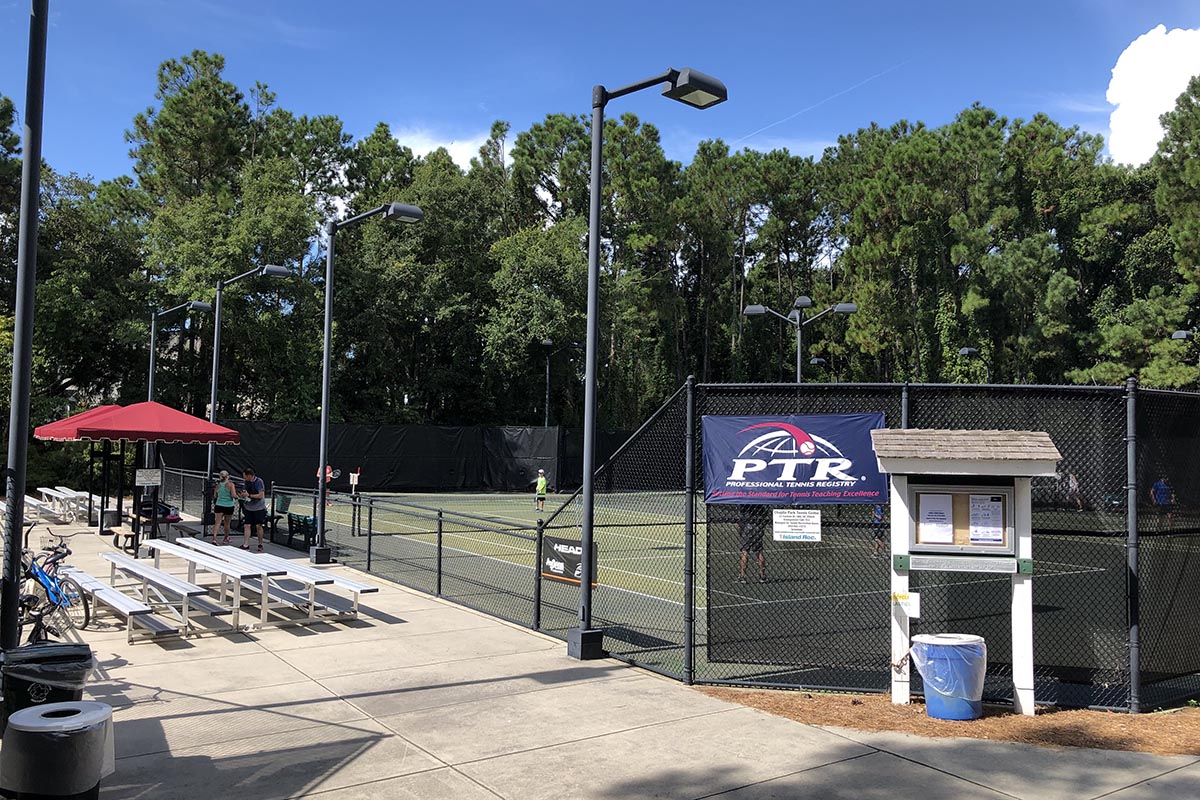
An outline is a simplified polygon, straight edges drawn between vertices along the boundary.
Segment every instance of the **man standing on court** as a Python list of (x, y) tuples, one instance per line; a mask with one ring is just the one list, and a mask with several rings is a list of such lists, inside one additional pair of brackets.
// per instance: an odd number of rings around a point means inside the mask
[(1162, 528), (1162, 520), (1165, 515), (1167, 529), (1171, 529), (1173, 518), (1173, 512), (1175, 501), (1175, 493), (1166, 476), (1161, 476), (1152, 486), (1150, 490), (1150, 497), (1158, 514), (1158, 528)]
[(257, 551), (263, 552), (263, 530), (266, 520), (265, 487), (263, 480), (255, 475), (255, 471), (248, 467), (243, 470), (244, 488), (238, 495), (245, 500), (244, 509), (244, 543), (240, 548), (247, 551), (249, 547), (252, 527), (256, 528), (258, 544)]
[(737, 525), (740, 549), (739, 575), (737, 583), (747, 583), (746, 572), (749, 553), (756, 553), (759, 570), (760, 580), (763, 584), (767, 581), (763, 540), (764, 531), (763, 526), (750, 519), (746, 507), (739, 504)]
[(548, 485), (548, 481), (546, 477), (544, 469), (539, 469), (536, 481), (535, 490), (536, 499), (535, 506), (536, 510), (540, 511), (544, 511), (544, 507), (545, 503)]

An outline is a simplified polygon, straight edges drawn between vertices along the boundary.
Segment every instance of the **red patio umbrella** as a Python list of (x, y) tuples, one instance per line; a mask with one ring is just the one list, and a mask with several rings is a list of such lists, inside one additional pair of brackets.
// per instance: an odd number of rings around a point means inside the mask
[(61, 441), (75, 441), (80, 438), (78, 432), (80, 427), (96, 421), (121, 408), (119, 405), (103, 405), (57, 421), (45, 424), (35, 428), (34, 435), (38, 440)]
[(154, 402), (142, 402), (117, 409), (112, 413), (96, 417), (77, 426), (78, 438), (86, 440), (104, 440), (153, 441), (167, 443), (200, 444), (239, 444), (239, 432)]

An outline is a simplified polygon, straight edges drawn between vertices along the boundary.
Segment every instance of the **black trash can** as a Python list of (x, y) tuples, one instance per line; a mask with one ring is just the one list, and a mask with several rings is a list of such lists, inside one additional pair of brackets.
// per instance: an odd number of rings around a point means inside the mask
[(100, 527), (104, 530), (112, 530), (121, 527), (122, 521), (122, 517), (120, 512), (114, 509), (106, 509), (103, 513)]
[(39, 704), (81, 700), (87, 678), (94, 666), (93, 652), (86, 643), (39, 643), (5, 651), (2, 672), (3, 703), (0, 707), (0, 736), (2, 736), (11, 713)]

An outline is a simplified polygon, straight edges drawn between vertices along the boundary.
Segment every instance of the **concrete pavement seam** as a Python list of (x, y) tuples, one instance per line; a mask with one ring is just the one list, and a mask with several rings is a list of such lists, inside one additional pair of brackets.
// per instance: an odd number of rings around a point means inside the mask
[[(380, 722), (385, 717), (394, 717), (417, 712), (428, 711), (479, 702), (493, 701), (501, 697), (517, 697), (540, 692), (552, 691), (576, 684), (562, 684), (554, 686), (546, 686), (519, 691), (515, 691), (494, 697), (477, 698), (469, 700), (456, 701), (433, 705), (387, 714), (377, 718)], [(615, 676), (613, 677), (587, 679), (586, 684), (613, 682), (615, 681), (637, 679), (630, 676)], [(351, 700), (341, 697), (343, 701), (353, 704)]]
[[(613, 736), (665, 725), (729, 713), (740, 709), (732, 708), (698, 714), (693, 716), (658, 721), (610, 732), (600, 733), (560, 742), (528, 748), (466, 761), (456, 762), (452, 766), (461, 766), (472, 765), (511, 756), (551, 749), (557, 747)], [(375, 720), (381, 724), (387, 726), (382, 720)]]
[(409, 773), (402, 775), (376, 779), (342, 787), (338, 787), (310, 792), (296, 796), (300, 798), (317, 797), (334, 792), (343, 792), (377, 784), (398, 780), (403, 780), (410, 777), (427, 774), (444, 770), (448, 770), (460, 776), (501, 800), (507, 800), (503, 796), (497, 793), (489, 787), (461, 773), (449, 766), (441, 766)]
[(716, 792), (691, 798), (693, 800), (705, 800), (723, 795), (746, 788), (817, 770), (822, 768), (855, 760), (878, 754), (878, 750), (870, 753), (864, 753), (816, 765), (788, 773), (751, 782)]
[[(363, 670), (322, 676), (322, 679), (341, 678), (386, 672), (394, 670), (436, 666), (448, 664), (461, 663), (483, 659), (495, 658), (497, 654), (490, 654), (458, 658), (388, 667), (375, 670)], [(277, 651), (269, 651), (287, 665), (315, 681), (296, 665), (292, 664), (285, 659)], [(548, 648), (541, 648), (532, 650), (521, 650), (500, 655), (523, 655), (541, 652), (545, 652)], [(288, 653), (297, 651), (287, 650), (282, 653)]]
[[(848, 736), (821, 726), (815, 726), (829, 733), (861, 746), (873, 748), (877, 752), (888, 754), (904, 761), (959, 779), (976, 786), (1016, 800), (1021, 800), (1020, 796), (986, 785), (936, 766), (928, 764), (914, 758), (873, 745), (860, 742)], [(916, 737), (924, 739), (930, 739), (933, 737)]]
[(1165, 771), (1157, 775), (1151, 776), (1127, 785), (1090, 798), (1090, 800), (1100, 800), (1100, 798), (1108, 797), (1131, 788), (1148, 782), (1200, 764), (1200, 759)]

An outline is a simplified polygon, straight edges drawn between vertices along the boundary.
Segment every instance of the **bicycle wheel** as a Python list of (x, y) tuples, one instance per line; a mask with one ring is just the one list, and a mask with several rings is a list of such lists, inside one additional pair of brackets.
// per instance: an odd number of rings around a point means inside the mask
[(87, 597), (77, 582), (69, 577), (59, 579), (59, 589), (64, 598), (58, 607), (63, 617), (74, 629), (85, 629), (90, 620), (90, 605)]

